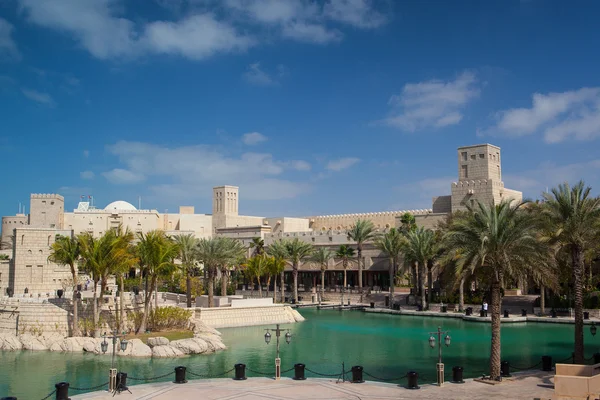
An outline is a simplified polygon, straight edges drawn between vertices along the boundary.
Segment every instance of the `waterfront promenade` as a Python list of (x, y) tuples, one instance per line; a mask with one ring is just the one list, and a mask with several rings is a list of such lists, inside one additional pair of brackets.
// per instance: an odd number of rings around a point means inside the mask
[[(278, 381), (269, 378), (250, 378), (244, 381), (237, 381), (229, 379), (195, 380), (184, 384), (162, 383), (130, 386), (131, 394), (126, 391), (116, 395), (114, 398), (144, 400), (160, 400), (175, 399), (180, 400), (203, 399), (218, 400), (249, 399), (283, 399), (288, 400), (315, 399), (319, 400), (352, 399), (370, 400), (381, 399), (425, 399), (468, 400), (498, 399), (529, 400), (537, 399), (544, 400), (552, 399), (554, 394), (554, 373), (534, 371), (517, 374), (496, 385), (482, 383), (466, 379), (464, 384), (446, 383), (442, 388), (432, 384), (422, 384), (420, 390), (410, 390), (396, 384), (372, 382), (359, 383), (340, 382), (330, 379), (320, 379), (310, 378), (304, 381), (296, 381), (286, 377)], [(70, 396), (72, 400), (104, 400), (113, 399), (113, 394), (105, 391)]]

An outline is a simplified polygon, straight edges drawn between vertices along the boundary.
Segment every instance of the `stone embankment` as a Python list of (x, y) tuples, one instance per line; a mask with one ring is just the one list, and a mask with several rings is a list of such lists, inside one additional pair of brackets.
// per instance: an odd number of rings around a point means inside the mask
[[(123, 352), (118, 349), (117, 355), (127, 357), (179, 357), (194, 354), (205, 354), (227, 349), (221, 339), (220, 332), (207, 326), (200, 321), (194, 319), (193, 324), (194, 338), (170, 341), (164, 337), (148, 338), (148, 344), (143, 343), (140, 339), (132, 339), (128, 341), (127, 349)], [(85, 352), (97, 354), (102, 354), (101, 345), (103, 338), (81, 337), (65, 337), (57, 333), (42, 334), (38, 335), (27, 333), (16, 335), (9, 333), (0, 333), (0, 350), (14, 351), (21, 350), (49, 351), (58, 352)], [(112, 354), (112, 345), (108, 345), (107, 354)]]

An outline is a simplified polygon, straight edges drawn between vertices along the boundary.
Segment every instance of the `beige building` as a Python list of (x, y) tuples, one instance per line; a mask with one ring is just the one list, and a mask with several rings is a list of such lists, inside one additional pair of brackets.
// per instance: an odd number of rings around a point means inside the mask
[[(194, 206), (180, 206), (178, 213), (160, 213), (154, 209), (140, 210), (126, 201), (115, 201), (100, 209), (82, 200), (74, 211), (64, 211), (64, 198), (57, 194), (32, 194), (30, 198), (30, 213), (2, 217), (2, 240), (4, 252), (11, 259), (0, 263), (0, 296), (5, 295), (9, 287), (15, 294), (26, 293), (43, 295), (52, 294), (71, 278), (68, 268), (48, 262), (49, 250), (57, 235), (76, 235), (85, 231), (98, 236), (121, 225), (137, 233), (160, 229), (171, 235), (191, 233), (200, 238), (226, 236), (238, 239), (247, 245), (256, 237), (263, 238), (267, 246), (275, 240), (296, 238), (320, 246), (327, 246), (334, 250), (343, 244), (354, 245), (347, 237), (347, 231), (359, 219), (371, 220), (379, 231), (384, 232), (393, 227), (398, 227), (403, 214), (412, 213), (419, 225), (434, 229), (451, 212), (463, 209), (477, 200), (496, 203), (505, 198), (522, 199), (522, 193), (504, 188), (501, 172), (500, 148), (488, 144), (458, 148), (458, 180), (450, 184), (450, 195), (432, 198), (432, 209), (315, 216), (302, 218), (247, 216), (239, 215), (239, 189), (235, 186), (221, 186), (213, 188), (212, 214), (196, 214)], [(367, 245), (363, 253), (365, 269), (364, 283), (369, 286), (385, 286), (388, 281), (388, 259), (371, 245)], [(338, 260), (331, 260), (326, 277), (328, 285), (342, 285), (343, 268)], [(301, 282), (309, 286), (316, 282), (319, 267), (307, 261), (301, 267)], [(355, 265), (351, 264), (347, 282), (353, 286), (359, 281)]]

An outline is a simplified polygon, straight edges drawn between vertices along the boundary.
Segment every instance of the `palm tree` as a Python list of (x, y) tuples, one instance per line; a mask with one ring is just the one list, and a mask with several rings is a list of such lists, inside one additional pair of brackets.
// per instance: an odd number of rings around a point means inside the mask
[(116, 231), (113, 239), (113, 243), (110, 250), (111, 258), (111, 264), (109, 267), (109, 272), (120, 278), (119, 279), (120, 286), (119, 315), (116, 321), (117, 323), (117, 329), (121, 330), (121, 327), (124, 326), (124, 275), (134, 266), (138, 263), (133, 244), (134, 234), (127, 227), (124, 231), (122, 225), (120, 225)]
[(400, 257), (403, 246), (403, 237), (397, 229), (391, 228), (389, 231), (375, 240), (375, 247), (387, 255), (390, 260), (389, 264), (390, 296), (389, 307), (393, 308), (394, 290), (395, 283), (394, 280), (398, 265), (398, 261)]
[(541, 207), (543, 217), (546, 223), (546, 227), (553, 231), (553, 240), (570, 253), (574, 286), (575, 331), (574, 350), (574, 362), (580, 364), (584, 362), (583, 309), (583, 285), (584, 253), (591, 244), (597, 232), (600, 221), (600, 198), (594, 198), (590, 196), (591, 187), (585, 187), (584, 181), (580, 181), (571, 188), (567, 182), (552, 189), (550, 193), (543, 193), (544, 201)]
[(180, 235), (173, 237), (178, 246), (179, 250), (179, 257), (181, 261), (181, 266), (186, 278), (186, 292), (187, 308), (192, 308), (191, 281), (198, 259), (197, 254), (198, 239), (192, 234), (187, 234), (185, 235)]
[(291, 264), (292, 264), (294, 299), (297, 304), (298, 301), (298, 271), (299, 263), (310, 256), (313, 251), (313, 245), (302, 241), (297, 238), (295, 238), (292, 240), (285, 241), (286, 257)]
[(78, 304), (77, 287), (78, 281), (77, 276), (78, 272), (76, 265), (80, 257), (80, 248), (78, 240), (73, 237), (61, 236), (57, 236), (55, 241), (52, 245), (50, 255), (47, 260), (60, 265), (69, 265), (73, 282), (73, 323), (71, 331), (71, 335), (76, 337), (80, 336), (80, 332), (78, 322)]
[(254, 255), (259, 255), (264, 253), (264, 250), (265, 244), (263, 239), (259, 237), (254, 237), (248, 246), (252, 249), (254, 249), (253, 254)]
[[(283, 274), (285, 268), (286, 262), (284, 258), (275, 257), (271, 255), (269, 263), (267, 268), (269, 276), (273, 276), (274, 282), (273, 302), (276, 303), (277, 301), (277, 277)], [(283, 286), (283, 281), (282, 284)], [(282, 301), (283, 303), (283, 298)]]
[(346, 288), (347, 286), (347, 269), (349, 262), (352, 262), (355, 255), (355, 249), (347, 245), (340, 245), (340, 246), (336, 253), (336, 257), (341, 259), (344, 272), (343, 275), (343, 287)]
[[(231, 265), (236, 263), (240, 258), (240, 252), (246, 251), (239, 244), (240, 242), (234, 239), (223, 237), (216, 237), (207, 239), (200, 239), (198, 246), (198, 258), (203, 262), (208, 278), (208, 303), (209, 307), (213, 307), (214, 299), (214, 283), (219, 268), (227, 268)], [(226, 281), (225, 282), (225, 292), (226, 290)], [(226, 279), (226, 273), (224, 277)]]
[(248, 260), (248, 263), (245, 272), (250, 280), (256, 279), (258, 285), (259, 291), (259, 297), (263, 298), (262, 297), (262, 291), (261, 278), (268, 273), (269, 264), (272, 262), (270, 257), (264, 253), (259, 255), (254, 256)]
[(324, 284), (325, 272), (331, 259), (334, 257), (334, 253), (331, 252), (328, 248), (324, 247), (318, 247), (313, 253), (311, 257), (311, 262), (319, 266), (321, 271), (321, 285), (319, 299), (319, 306), (321, 303), (324, 292)]
[(356, 241), (357, 247), (358, 277), (358, 284), (361, 295), (361, 301), (362, 303), (363, 283), (362, 271), (364, 267), (362, 257), (362, 253), (363, 247), (366, 242), (374, 240), (379, 236), (372, 221), (359, 219), (350, 229), (348, 232), (348, 240)]
[(456, 271), (460, 276), (465, 270), (478, 271), (491, 281), (491, 311), (492, 329), (490, 367), (490, 378), (497, 380), (500, 376), (501, 349), (500, 334), (501, 290), (506, 279), (518, 279), (537, 269), (538, 274), (552, 274), (553, 257), (548, 245), (540, 239), (538, 228), (540, 224), (531, 214), (522, 211), (523, 202), (513, 204), (512, 200), (506, 200), (497, 205), (489, 205), (479, 202), (473, 207), (467, 206), (468, 213), (454, 219), (443, 239), (448, 250), (447, 255), (456, 262)]
[(228, 277), (231, 270), (243, 259), (246, 254), (246, 250), (243, 244), (239, 240), (226, 237), (222, 237), (224, 250), (225, 249), (226, 253), (220, 266), (221, 278), (221, 296), (227, 296)]
[[(400, 218), (401, 225), (399, 229), (403, 235), (406, 235), (408, 232), (413, 231), (417, 228), (415, 218), (413, 214), (406, 212)], [(420, 286), (418, 279), (418, 265), (415, 263), (410, 263), (409, 267), (411, 270), (413, 288), (417, 291)]]
[(170, 275), (176, 268), (174, 261), (179, 255), (180, 251), (177, 244), (173, 240), (166, 236), (165, 232), (160, 230), (154, 230), (145, 234), (141, 232), (138, 236), (137, 253), (140, 259), (140, 264), (144, 265), (146, 273), (150, 282), (150, 289), (145, 293), (144, 310), (144, 314), (138, 332), (145, 332), (149, 313), (149, 305), (152, 294), (157, 288), (157, 282), (159, 277), (165, 277)]
[(406, 259), (418, 266), (419, 280), (419, 288), (421, 300), (421, 309), (424, 310), (427, 308), (427, 303), (425, 289), (424, 287), (426, 270), (429, 260), (432, 260), (435, 255), (437, 250), (435, 247), (435, 233), (431, 230), (421, 227), (407, 232), (402, 247)]
[(281, 240), (274, 241), (267, 249), (267, 253), (280, 263), (282, 266), (280, 270), (280, 281), (281, 293), (280, 298), (281, 304), (285, 302), (285, 277), (284, 273), (286, 262), (288, 255), (286, 246), (285, 241), (280, 239)]

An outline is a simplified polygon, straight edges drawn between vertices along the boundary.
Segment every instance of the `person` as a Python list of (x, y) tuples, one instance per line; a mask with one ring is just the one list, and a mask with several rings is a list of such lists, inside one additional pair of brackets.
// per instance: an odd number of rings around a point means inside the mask
[(488, 315), (488, 305), (486, 301), (484, 301), (483, 304), (484, 317), (487, 317)]

